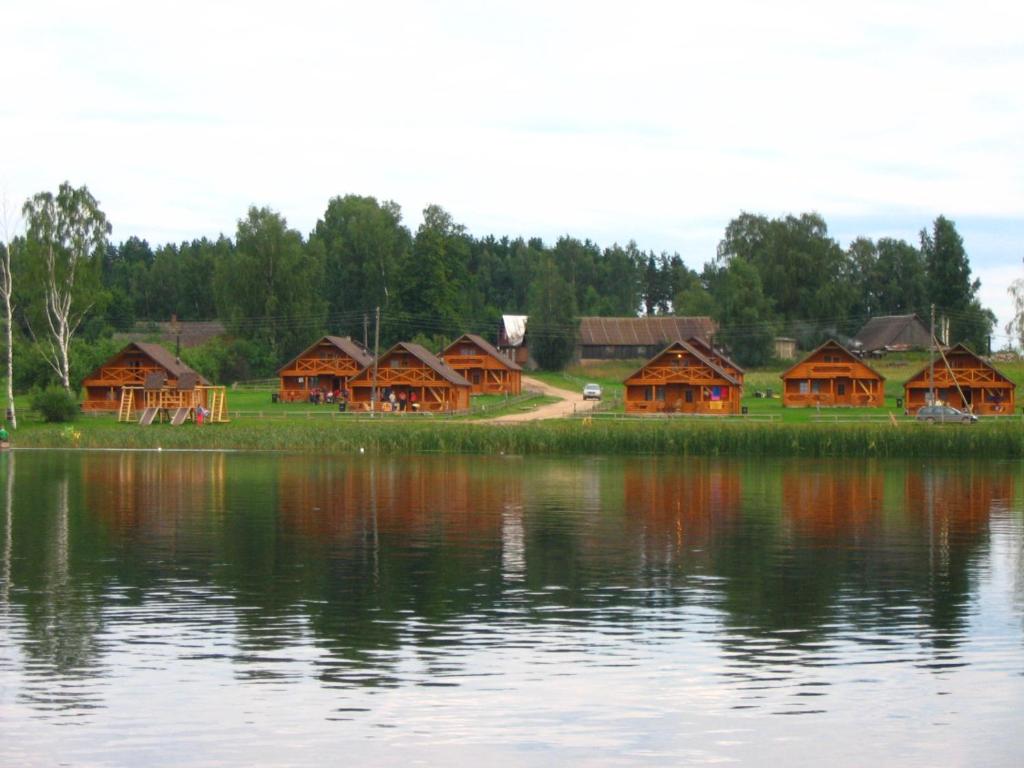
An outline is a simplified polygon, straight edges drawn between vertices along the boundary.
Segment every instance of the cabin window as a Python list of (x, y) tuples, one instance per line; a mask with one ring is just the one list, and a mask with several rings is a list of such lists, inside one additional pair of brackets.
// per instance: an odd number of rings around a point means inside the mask
[(665, 401), (665, 386), (657, 386), (656, 389), (656, 400), (661, 401)]
[(687, 388), (685, 391), (685, 403), (693, 403), (693, 397), (694, 393), (692, 388)]
[(462, 346), (461, 355), (472, 355), (474, 351), (473, 346), (468, 344)]
[(837, 394), (841, 396), (845, 395), (845, 383), (838, 383), (837, 386)]
[(398, 368), (402, 366), (402, 359), (398, 357), (392, 357), (389, 362), (390, 368)]
[(799, 394), (808, 394), (810, 391), (810, 381), (799, 381)]
[(815, 380), (811, 382), (811, 389), (813, 393), (820, 393), (822, 389), (822, 380)]
[(653, 387), (648, 386), (644, 388), (644, 401), (651, 401), (653, 398)]

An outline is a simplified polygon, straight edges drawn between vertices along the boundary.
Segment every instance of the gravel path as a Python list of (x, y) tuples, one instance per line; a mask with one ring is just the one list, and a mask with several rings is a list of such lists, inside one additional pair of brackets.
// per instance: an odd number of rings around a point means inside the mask
[(522, 381), (524, 389), (539, 391), (546, 395), (560, 398), (559, 402), (548, 404), (520, 413), (504, 415), (487, 421), (491, 423), (512, 423), (525, 422), (546, 419), (563, 418), (579, 412), (593, 409), (597, 402), (593, 400), (584, 400), (580, 391), (576, 392), (555, 387), (534, 378), (523, 376)]

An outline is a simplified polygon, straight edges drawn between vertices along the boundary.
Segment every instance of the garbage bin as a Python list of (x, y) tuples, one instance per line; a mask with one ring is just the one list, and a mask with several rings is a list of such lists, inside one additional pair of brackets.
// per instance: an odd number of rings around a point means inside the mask
[(743, 415), (747, 415), (748, 413), (748, 407), (746, 406), (741, 406), (741, 414)]
[(766, 398), (771, 399), (773, 396), (773, 389), (767, 387), (766, 392)]
[(338, 403), (338, 411), (341, 412), (346, 412), (347, 408), (347, 402), (343, 401), (342, 401)]
[(903, 398), (896, 398), (896, 408), (900, 409), (903, 408)]
[(272, 393), (271, 398), (272, 396), (272, 403), (276, 403), (275, 404), (279, 402), (279, 393), (274, 392), (276, 393)]

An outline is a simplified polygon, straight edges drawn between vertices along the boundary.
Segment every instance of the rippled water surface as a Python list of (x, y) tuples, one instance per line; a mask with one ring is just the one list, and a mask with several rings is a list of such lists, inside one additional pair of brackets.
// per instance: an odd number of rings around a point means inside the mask
[(0, 463), (0, 765), (322, 765), (326, 764), (669, 765), (732, 762), (756, 765), (1019, 765), (1024, 755), (1024, 477), (1018, 464), (439, 457), (388, 459), (188, 453), (4, 453)]

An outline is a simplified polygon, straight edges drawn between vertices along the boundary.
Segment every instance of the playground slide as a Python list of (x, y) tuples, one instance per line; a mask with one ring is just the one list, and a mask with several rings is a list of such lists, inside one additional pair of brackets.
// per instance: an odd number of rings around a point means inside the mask
[(186, 407), (175, 409), (170, 422), (171, 426), (178, 426), (184, 423), (188, 416), (191, 409)]
[(148, 408), (144, 409), (139, 421), (139, 426), (144, 426), (151, 425), (155, 419), (159, 409), (155, 408)]

